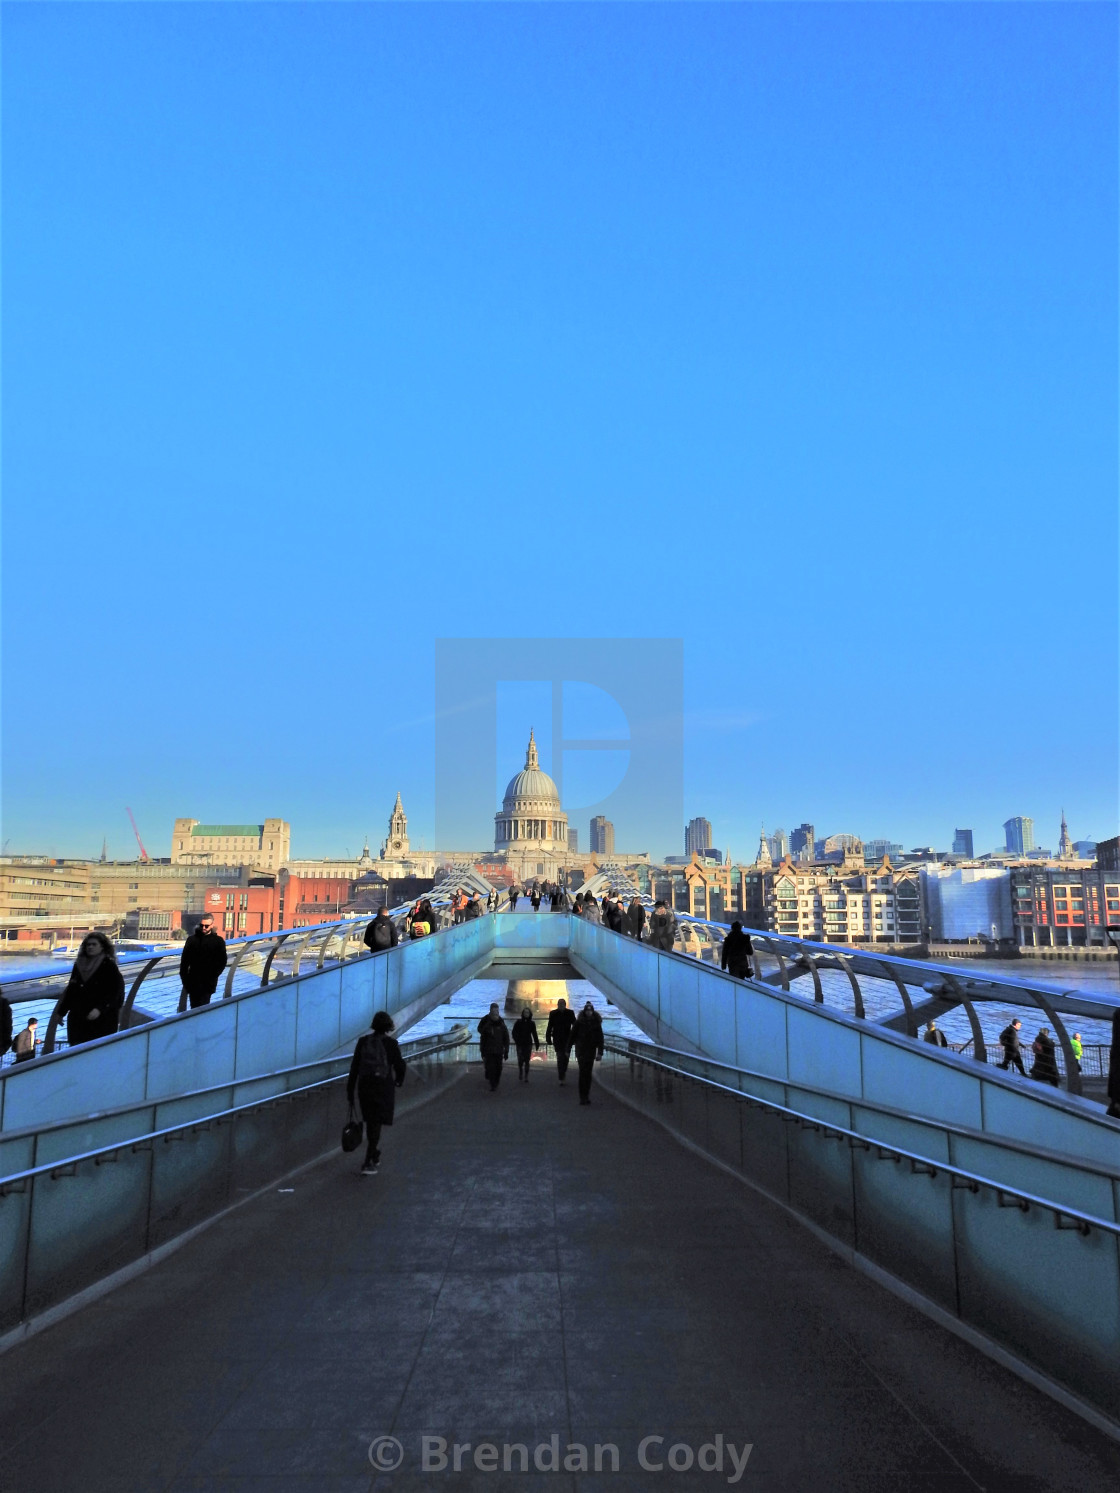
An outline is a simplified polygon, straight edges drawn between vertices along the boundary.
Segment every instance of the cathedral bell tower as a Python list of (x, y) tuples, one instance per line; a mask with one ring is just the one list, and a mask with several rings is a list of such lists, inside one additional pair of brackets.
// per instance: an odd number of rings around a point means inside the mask
[(407, 855), (409, 851), (409, 844), (407, 832), (407, 819), (403, 809), (400, 793), (398, 792), (395, 804), (390, 818), (388, 835), (382, 847), (381, 858), (394, 858)]

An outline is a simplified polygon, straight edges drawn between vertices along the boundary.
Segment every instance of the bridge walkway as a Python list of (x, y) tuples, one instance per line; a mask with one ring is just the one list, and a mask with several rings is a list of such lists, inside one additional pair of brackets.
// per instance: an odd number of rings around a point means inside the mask
[[(754, 1445), (739, 1486), (780, 1493), (978, 1490), (1088, 1493), (1120, 1486), (1120, 1446), (850, 1268), (786, 1215), (597, 1086), (589, 1109), (542, 1062), (524, 1087), (509, 1066), (498, 1094), (491, 1095), (474, 1064), (450, 1090), (387, 1131), (380, 1175), (360, 1178), (355, 1157), (336, 1156), (226, 1216), (148, 1272), (0, 1357), (0, 1486), (35, 1493), (81, 1486), (86, 1493), (401, 1493), (441, 1487), (673, 1490), (726, 1487), (732, 1472), (644, 1472), (636, 1462), (639, 1441), (654, 1434), (653, 1460), (680, 1441), (696, 1449), (719, 1433), (734, 1446)], [(431, 1432), (452, 1442), (545, 1444), (555, 1431), (561, 1443), (616, 1444), (620, 1472), (538, 1474), (420, 1471), (419, 1435)], [(392, 1475), (373, 1471), (366, 1448), (378, 1434), (400, 1438), (406, 1459)]]

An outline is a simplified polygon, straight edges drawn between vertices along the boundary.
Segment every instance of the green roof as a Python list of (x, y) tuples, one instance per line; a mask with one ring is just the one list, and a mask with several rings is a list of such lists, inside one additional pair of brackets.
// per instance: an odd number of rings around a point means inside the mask
[(212, 837), (260, 837), (263, 833), (264, 826), (256, 824), (248, 825), (204, 825), (198, 824), (191, 831), (191, 836)]

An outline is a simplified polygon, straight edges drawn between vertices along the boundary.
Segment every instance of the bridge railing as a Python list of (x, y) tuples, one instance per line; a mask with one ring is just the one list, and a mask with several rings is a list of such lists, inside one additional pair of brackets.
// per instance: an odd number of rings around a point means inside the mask
[[(865, 1020), (872, 1002), (864, 981), (889, 987), (898, 998), (897, 1013), (886, 1018), (894, 1028), (917, 1040), (922, 1022), (960, 1007), (968, 1021), (972, 1040), (965, 1046), (971, 1058), (982, 1063), (1001, 1050), (987, 1040), (979, 1014), (986, 1003), (1039, 1009), (1054, 1031), (1058, 1070), (1066, 1091), (1080, 1095), (1082, 1073), (1091, 1071), (1076, 1060), (1067, 1023), (1059, 1011), (1072, 1011), (1100, 1020), (1111, 1020), (1114, 1006), (1098, 999), (1089, 1000), (1075, 992), (1030, 981), (954, 969), (943, 962), (913, 960), (877, 950), (874, 945), (824, 944), (742, 925), (754, 944), (753, 971), (755, 980), (789, 992), (801, 981), (807, 997), (821, 1005), (827, 1004), (821, 974), (838, 971), (844, 978), (856, 1017)], [(674, 951), (719, 968), (722, 944), (731, 926), (677, 911)], [(648, 916), (654, 905), (649, 895), (640, 895)]]
[(641, 1046), (609, 1042), (602, 1067), (608, 1088), (789, 1211), (849, 1261), (921, 1306), (930, 1316), (985, 1347), (1114, 1434), (1120, 1434), (1120, 1234), (1117, 1179), (1098, 1170), (1094, 1209), (988, 1173), (944, 1148), (907, 1138), (902, 1124), (884, 1134), (880, 1117), (860, 1113), (857, 1105), (839, 1104), (829, 1116), (778, 1096), (763, 1097), (680, 1068), (678, 1057)]
[[(39, 1164), (0, 1172), (0, 1339), (24, 1331), (29, 1321), (67, 1301), (80, 1305), (82, 1292), (164, 1251), (203, 1223), (337, 1148), (346, 1113), (344, 1091), (350, 1056), (277, 1074), (292, 1081), (281, 1093), (207, 1107), (188, 1118), (60, 1154)], [(458, 1036), (401, 1043), (410, 1071), (398, 1101), (403, 1111), (440, 1092), (459, 1075)]]

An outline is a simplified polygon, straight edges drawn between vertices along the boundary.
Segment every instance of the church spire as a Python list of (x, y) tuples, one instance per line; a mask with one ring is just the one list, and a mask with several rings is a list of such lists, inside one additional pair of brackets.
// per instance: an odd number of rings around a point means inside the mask
[(539, 770), (539, 758), (533, 730), (531, 729), (525, 765), (526, 770), (532, 769)]
[(1058, 851), (1058, 857), (1062, 859), (1072, 858), (1074, 851), (1070, 838), (1063, 807), (1061, 818), (1061, 824)]

